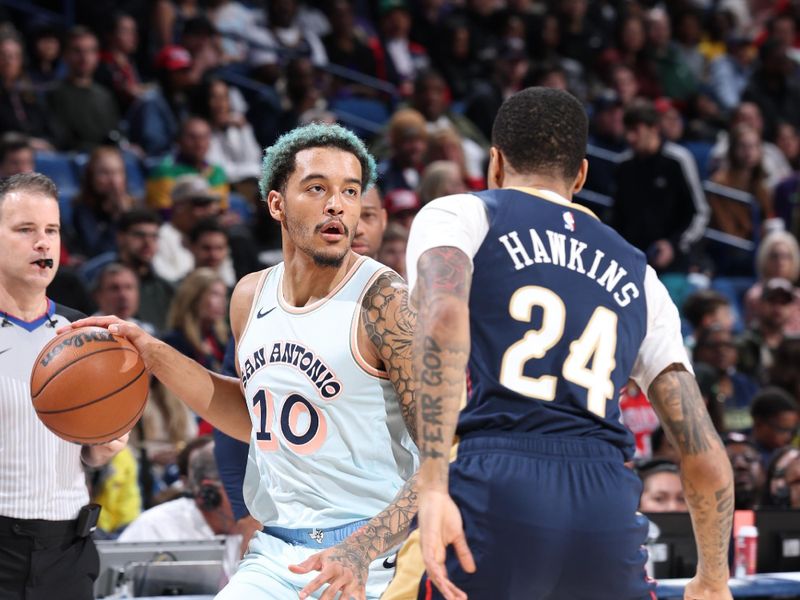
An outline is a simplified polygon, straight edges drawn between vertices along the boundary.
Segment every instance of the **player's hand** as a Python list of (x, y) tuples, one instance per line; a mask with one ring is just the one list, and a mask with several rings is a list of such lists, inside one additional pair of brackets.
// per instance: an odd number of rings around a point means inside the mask
[(81, 319), (57, 330), (58, 334), (74, 329), (85, 327), (100, 327), (108, 329), (111, 333), (127, 338), (142, 354), (150, 343), (157, 342), (156, 338), (150, 335), (137, 325), (131, 322), (122, 320), (119, 317), (113, 316), (98, 316)]
[(242, 539), (240, 546), (240, 558), (243, 558), (246, 553), (253, 535), (258, 531), (262, 529), (262, 524), (249, 514), (236, 521), (233, 533), (241, 535)]
[(129, 437), (129, 433), (125, 433), (124, 435), (107, 443), (88, 446), (84, 446), (82, 453), (83, 462), (89, 466), (95, 468), (105, 465), (117, 454), (124, 449), (127, 445)]
[(727, 584), (719, 585), (711, 585), (706, 582), (699, 576), (695, 576), (687, 585), (684, 592), (684, 600), (732, 600), (733, 597)]
[(467, 595), (449, 580), (445, 566), (446, 547), (452, 544), (462, 568), (468, 573), (473, 573), (476, 569), (474, 560), (465, 538), (460, 511), (446, 491), (424, 491), (420, 496), (418, 519), (422, 554), (428, 577), (447, 600), (466, 600)]
[(298, 565), (289, 565), (290, 571), (297, 574), (305, 574), (315, 570), (321, 573), (300, 591), (299, 597), (304, 600), (325, 584), (329, 585), (319, 600), (334, 600), (340, 592), (339, 600), (366, 600), (366, 584), (370, 562), (364, 552), (351, 546), (345, 541), (338, 545), (317, 553), (313, 555)]

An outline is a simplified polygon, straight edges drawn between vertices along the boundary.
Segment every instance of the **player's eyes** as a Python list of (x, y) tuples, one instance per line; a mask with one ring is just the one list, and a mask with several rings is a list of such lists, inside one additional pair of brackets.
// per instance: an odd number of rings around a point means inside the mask
[(308, 191), (315, 192), (315, 193), (323, 191), (324, 188), (320, 185), (313, 185), (308, 188)]

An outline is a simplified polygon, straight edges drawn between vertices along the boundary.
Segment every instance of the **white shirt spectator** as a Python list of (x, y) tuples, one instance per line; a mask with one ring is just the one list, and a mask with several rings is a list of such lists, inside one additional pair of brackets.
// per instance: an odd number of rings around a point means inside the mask
[(180, 541), (213, 539), (215, 535), (192, 498), (179, 498), (156, 506), (144, 512), (124, 530), (118, 539), (122, 542), (145, 541)]

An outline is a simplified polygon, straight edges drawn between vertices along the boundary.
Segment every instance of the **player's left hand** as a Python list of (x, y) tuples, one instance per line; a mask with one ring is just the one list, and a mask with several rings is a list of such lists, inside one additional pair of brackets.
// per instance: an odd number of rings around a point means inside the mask
[(340, 600), (366, 600), (366, 584), (370, 560), (362, 552), (350, 546), (346, 541), (338, 545), (317, 553), (313, 555), (298, 565), (289, 565), (290, 571), (297, 574), (303, 574), (318, 570), (320, 574), (300, 591), (299, 597), (304, 600), (325, 584), (329, 585), (319, 600), (334, 600), (340, 592)]
[(106, 443), (88, 446), (84, 446), (82, 453), (83, 461), (91, 467), (99, 467), (108, 463), (112, 458), (126, 447), (129, 439), (129, 433), (125, 433), (124, 435), (116, 439)]

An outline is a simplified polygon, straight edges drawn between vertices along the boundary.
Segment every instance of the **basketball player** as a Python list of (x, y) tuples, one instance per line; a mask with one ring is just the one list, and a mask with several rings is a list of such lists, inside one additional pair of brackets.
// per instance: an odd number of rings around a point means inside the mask
[(266, 153), (261, 188), (272, 217), (281, 222), (284, 263), (241, 279), (231, 299), (231, 323), (236, 343), (239, 380), (211, 373), (131, 324), (107, 317), (82, 322), (109, 326), (129, 338), (139, 348), (150, 371), (200, 415), (231, 436), (250, 443), (248, 464), (243, 493), (250, 514), (266, 527), (255, 536), (237, 573), (218, 597), (224, 599), (324, 598), (379, 598), (394, 573), (393, 549), (404, 539), (416, 508), (415, 476), (416, 450), (408, 432), (414, 433), (410, 349), (415, 316), (407, 307), (407, 288), (399, 276), (374, 261), (353, 252), (351, 246), (361, 210), (361, 194), (374, 182), (375, 162), (355, 135), (341, 127), (315, 124), (296, 129), (280, 138)]
[[(645, 257), (583, 207), (569, 201), (585, 182), (587, 120), (581, 104), (566, 92), (531, 87), (512, 96), (502, 106), (494, 122), (487, 191), (440, 198), (424, 208), (415, 221), (408, 247), (408, 270), (419, 318), (414, 340), (416, 394), (419, 402), (421, 453), (419, 527), (399, 554), (397, 585), (417, 567), (415, 591), (425, 598), (492, 598), (625, 600), (654, 598), (654, 585), (644, 574), (647, 521), (636, 513), (642, 483), (623, 463), (634, 455), (633, 437), (620, 422), (617, 393), (631, 376), (648, 396), (681, 456), (681, 472), (698, 544), (698, 571), (686, 588), (685, 599), (729, 599), (727, 561), (733, 502), (732, 478), (723, 447), (707, 414), (682, 343), (678, 313)], [(457, 459), (449, 466), (453, 435), (458, 435)], [(391, 587), (384, 598), (396, 598)]]
[(128, 437), (103, 445), (81, 447), (58, 438), (41, 423), (33, 409), (29, 385), (33, 363), (41, 349), (56, 335), (56, 329), (84, 316), (76, 311), (56, 304), (47, 298), (46, 289), (58, 270), (60, 253), (60, 218), (56, 187), (50, 179), (38, 173), (23, 173), (0, 180), (0, 245), (3, 255), (0, 265), (0, 597), (11, 600), (57, 598), (84, 600), (93, 598), (93, 580), (97, 576), (98, 556), (89, 534), (97, 515), (85, 507), (89, 499), (81, 462), (94, 466), (105, 464), (124, 446)]

